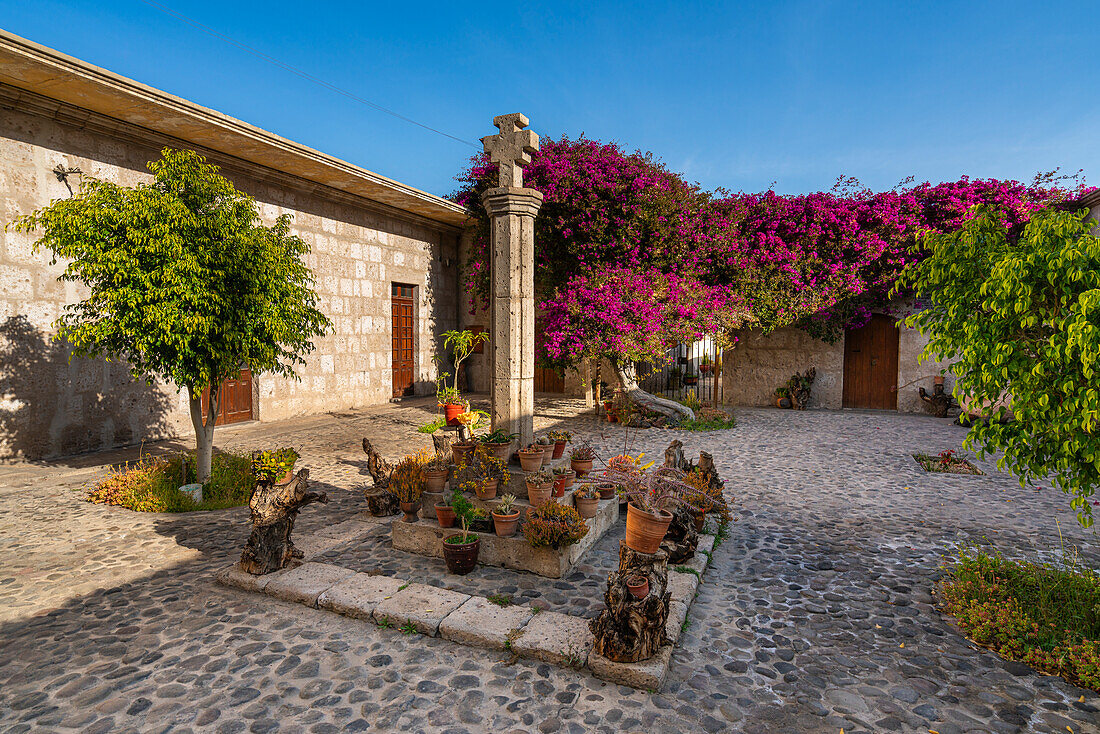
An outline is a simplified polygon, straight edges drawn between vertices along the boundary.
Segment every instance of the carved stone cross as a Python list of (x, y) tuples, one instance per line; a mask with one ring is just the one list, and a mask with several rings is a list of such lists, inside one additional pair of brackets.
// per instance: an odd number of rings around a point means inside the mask
[(500, 133), (482, 138), (484, 151), (490, 154), (491, 160), (499, 165), (499, 187), (523, 188), (523, 167), (531, 162), (531, 154), (539, 150), (539, 136), (531, 130), (525, 130), (529, 123), (528, 118), (520, 112), (494, 117), (493, 124), (499, 129)]

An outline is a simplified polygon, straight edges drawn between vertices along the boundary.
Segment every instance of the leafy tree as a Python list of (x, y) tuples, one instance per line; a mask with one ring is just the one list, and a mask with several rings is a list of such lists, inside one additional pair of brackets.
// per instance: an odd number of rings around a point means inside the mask
[[(164, 149), (161, 158), (148, 164), (155, 180), (129, 188), (85, 176), (80, 193), (15, 220), (16, 230), (43, 232), (35, 247), (46, 247), (55, 259), (68, 261), (60, 280), (85, 284), (91, 292), (82, 302), (67, 306), (57, 325), (59, 339), (69, 340), (76, 354), (126, 360), (136, 378), (169, 380), (188, 392), (191, 419), (197, 435), (198, 480), (205, 483), (210, 474), (214, 429), (219, 407), (219, 385), (247, 365), (254, 373), (273, 372), (290, 378), (313, 347), (312, 339), (325, 333), (332, 325), (316, 307), (312, 273), (301, 260), (309, 246), (290, 232), (290, 216), (280, 216), (272, 227), (261, 224), (255, 203), (195, 152)], [(208, 388), (207, 419), (203, 420), (202, 392)]]
[[(1083, 212), (1047, 209), (1015, 228), (998, 209), (977, 206), (972, 217), (954, 232), (930, 233), (922, 239), (927, 256), (903, 275), (899, 284), (913, 287), (930, 305), (905, 321), (931, 337), (922, 357), (947, 361), (956, 378), (955, 394), (982, 408), (984, 420), (973, 425), (964, 444), (984, 455), (1004, 451), (998, 465), (1011, 469), (1024, 482), (1051, 478), (1053, 484), (1074, 497), (1071, 503), (1081, 524), (1088, 528), (1093, 522), (1090, 498), (1100, 482), (1100, 238), (1093, 235)], [(1012, 421), (1004, 403), (1011, 401)]]

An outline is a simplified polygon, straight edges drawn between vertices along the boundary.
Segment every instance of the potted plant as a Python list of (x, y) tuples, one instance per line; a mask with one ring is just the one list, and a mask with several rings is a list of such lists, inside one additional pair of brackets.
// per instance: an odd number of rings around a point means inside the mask
[(579, 515), (583, 518), (588, 519), (593, 517), (597, 514), (600, 498), (599, 494), (595, 488), (591, 483), (585, 483), (573, 492), (573, 497), (574, 505)]
[(520, 518), (520, 511), (515, 505), (516, 497), (511, 494), (505, 494), (491, 512), (496, 535), (500, 537), (510, 537), (514, 535)]
[(426, 491), (437, 494), (443, 492), (450, 473), (450, 466), (447, 459), (444, 455), (436, 453), (433, 458), (423, 465), (423, 472)]
[(542, 466), (548, 464), (551, 460), (554, 448), (554, 442), (547, 436), (542, 436), (537, 438), (536, 439), (535, 444), (539, 447), (542, 452)]
[(537, 444), (531, 444), (517, 452), (520, 461), (521, 467), (524, 471), (530, 472), (539, 470), (542, 463), (542, 447)]
[(510, 434), (501, 429), (497, 429), (489, 433), (478, 436), (477, 439), (493, 456), (506, 462), (510, 460), (512, 452), (512, 445), (514, 440), (519, 434)]
[(467, 574), (476, 568), (478, 555), (480, 547), (480, 538), (469, 530), (471, 519), (475, 509), (469, 499), (456, 491), (452, 500), (452, 507), (460, 523), (461, 533), (447, 537), (443, 541), (443, 554), (449, 572), (461, 575)]
[(554, 443), (554, 449), (551, 458), (558, 459), (562, 457), (566, 444), (572, 441), (572, 433), (564, 430), (552, 430), (548, 432), (548, 436)]
[[(563, 466), (559, 466), (552, 470), (555, 480), (555, 492), (557, 492), (559, 485), (563, 493), (571, 487), (576, 477), (576, 472), (569, 467)], [(561, 493), (555, 496), (562, 496)]]
[(627, 578), (626, 583), (629, 592), (637, 599), (643, 599), (649, 594), (649, 582), (648, 577), (639, 575), (633, 575)]
[(452, 505), (452, 499), (450, 495), (442, 495), (440, 502), (435, 503), (434, 507), (437, 517), (438, 522), (441, 528), (448, 528), (453, 527), (456, 517), (454, 509)]
[(466, 463), (470, 454), (478, 447), (477, 441), (469, 440), (467, 441), (458, 441), (451, 444), (452, 455), (454, 464), (459, 465)]
[(252, 459), (252, 473), (258, 480), (281, 484), (285, 484), (290, 481), (293, 476), (293, 467), (300, 456), (293, 448), (283, 448), (272, 451), (262, 451), (254, 453)]
[(530, 474), (526, 478), (526, 484), (528, 492), (528, 498), (532, 507), (538, 507), (549, 501), (553, 491), (554, 478), (550, 472), (540, 470), (540, 471)]
[(588, 526), (573, 507), (553, 502), (547, 502), (539, 507), (531, 510), (523, 526), (523, 534), (533, 548), (545, 547), (560, 549), (576, 543), (588, 533)]
[(776, 396), (776, 401), (777, 407), (788, 409), (792, 407), (793, 403), (790, 397), (788, 388), (786, 386), (777, 388), (775, 392)]
[(571, 461), (571, 467), (578, 477), (583, 477), (592, 471), (592, 467), (595, 456), (595, 452), (587, 441), (585, 441), (571, 451), (570, 457)]
[(605, 480), (615, 483), (627, 503), (626, 545), (637, 552), (647, 554), (656, 554), (673, 518), (671, 508), (678, 504), (689, 504), (689, 498), (695, 490), (684, 481), (684, 472), (670, 467), (661, 467), (654, 469), (629, 473), (610, 470), (604, 473)]
[(712, 368), (712, 363), (709, 355), (704, 355), (701, 360), (699, 366), (699, 372), (703, 375), (707, 375), (711, 372)]
[(688, 365), (685, 370), (682, 379), (683, 386), (692, 386), (696, 385), (698, 381), (698, 377), (693, 371), (690, 365)]
[(393, 469), (390, 476), (388, 491), (395, 495), (405, 516), (403, 520), (410, 523), (417, 521), (424, 487), (423, 463), (417, 455), (406, 455)]

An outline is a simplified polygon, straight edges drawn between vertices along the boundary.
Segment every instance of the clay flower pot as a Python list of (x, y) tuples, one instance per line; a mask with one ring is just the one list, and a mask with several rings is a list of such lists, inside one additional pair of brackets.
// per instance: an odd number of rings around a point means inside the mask
[(627, 579), (626, 584), (629, 591), (636, 599), (643, 599), (649, 594), (649, 581), (647, 577), (635, 576)]
[(500, 515), (494, 511), (492, 514), (495, 532), (498, 537), (510, 537), (514, 535), (519, 522), (520, 514), (518, 509), (511, 514), (505, 515)]
[(591, 472), (593, 463), (592, 459), (584, 460), (571, 459), (571, 469), (575, 472), (577, 477), (581, 477), (585, 476)]
[(485, 443), (484, 445), (493, 457), (507, 462), (510, 461), (512, 450), (512, 442), (510, 441), (506, 443)]
[(542, 464), (542, 451), (540, 449), (530, 451), (522, 450), (518, 452), (521, 467), (524, 471), (531, 472), (538, 471)]
[(597, 489), (599, 493), (599, 500), (609, 500), (616, 497), (617, 493), (615, 485), (607, 483), (597, 484)]
[(475, 493), (480, 500), (489, 500), (496, 497), (499, 479), (487, 479), (478, 484), (475, 489)]
[(565, 447), (567, 443), (566, 441), (557, 441), (554, 443), (554, 447), (551, 459), (557, 459), (561, 458), (564, 452)]
[(449, 541), (461, 539), (463, 535), (459, 534), (445, 539), (443, 543), (443, 554), (449, 572), (460, 575), (464, 575), (476, 569), (478, 555), (480, 547), (480, 537), (468, 543), (453, 543)]
[(553, 487), (553, 497), (563, 497), (565, 493), (566, 476), (555, 476)]
[(402, 521), (409, 523), (414, 523), (418, 521), (418, 516), (421, 506), (420, 500), (415, 502), (400, 502), (400, 507), (405, 516)]
[(529, 482), (526, 484), (528, 492), (528, 499), (532, 507), (540, 507), (551, 499), (553, 491), (553, 483), (547, 483), (543, 485), (535, 485)]
[(447, 426), (455, 426), (459, 425), (458, 416), (466, 412), (466, 407), (462, 405), (446, 404), (444, 406), (444, 413)]
[(437, 504), (434, 506), (438, 521), (441, 528), (452, 528), (456, 520), (456, 516), (453, 507), (448, 504)]
[(576, 477), (576, 472), (569, 470), (568, 472), (564, 472), (556, 476), (559, 477), (564, 477), (564, 485), (565, 490), (569, 490), (573, 484)]
[(666, 511), (660, 511), (656, 514), (639, 509), (632, 504), (628, 503), (625, 540), (626, 545), (633, 550), (640, 553), (653, 554), (657, 552), (673, 518), (672, 514)]
[(454, 463), (460, 466), (464, 461), (473, 451), (476, 447), (476, 443), (472, 442), (454, 442), (451, 446)]
[(433, 493), (443, 493), (450, 471), (442, 470), (440, 471), (424, 471), (425, 485), (426, 491)]
[(545, 466), (551, 461), (554, 448), (553, 444), (542, 445), (542, 461), (541, 466)]
[(788, 409), (793, 408), (793, 401), (788, 397), (777, 397), (777, 407)]
[(699, 369), (700, 373), (705, 375), (710, 373), (713, 365), (707, 364), (700, 364)]
[(593, 517), (597, 514), (598, 508), (599, 498), (593, 497), (582, 497), (574, 493), (573, 498), (575, 507), (578, 513), (582, 518), (589, 519)]

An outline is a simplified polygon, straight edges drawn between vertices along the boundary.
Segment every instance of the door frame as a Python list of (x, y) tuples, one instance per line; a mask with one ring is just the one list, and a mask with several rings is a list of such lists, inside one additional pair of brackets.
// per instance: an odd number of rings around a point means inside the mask
[[(417, 364), (419, 311), (416, 284), (392, 281), (390, 291), (391, 316), (390, 320), (391, 330), (391, 364), (390, 368), (391, 380), (391, 399), (395, 399), (415, 395), (416, 385)], [(397, 388), (397, 343), (398, 336), (394, 328), (395, 308), (398, 303), (410, 305), (410, 333), (409, 386), (403, 389), (399, 394)], [(401, 295), (404, 289), (408, 289), (408, 295)]]

